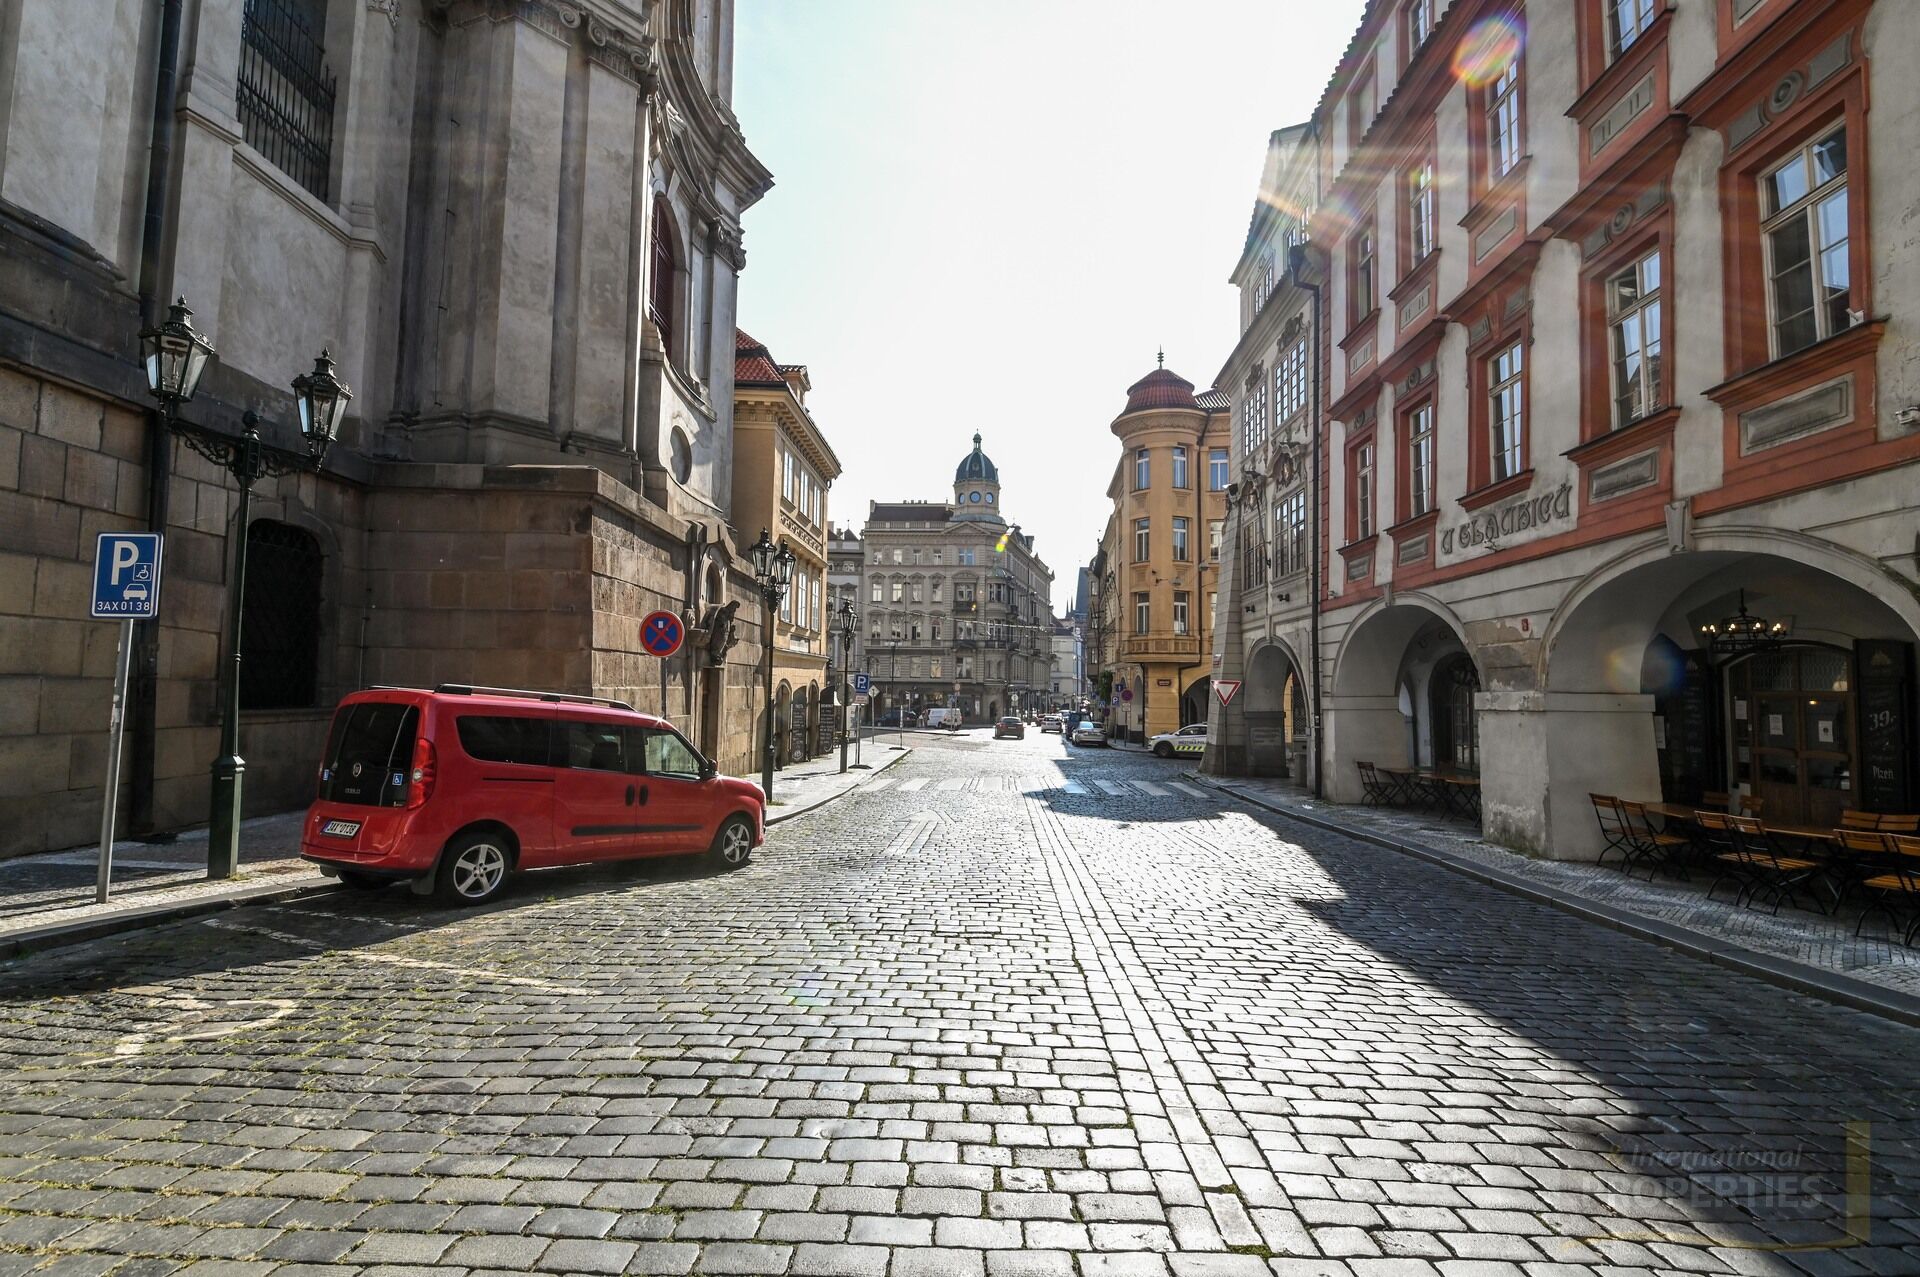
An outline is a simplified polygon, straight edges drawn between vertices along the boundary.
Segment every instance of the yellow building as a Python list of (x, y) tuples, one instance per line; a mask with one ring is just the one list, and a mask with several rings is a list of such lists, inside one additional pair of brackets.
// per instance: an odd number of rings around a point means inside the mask
[(1129, 388), (1127, 406), (1111, 426), (1123, 449), (1107, 493), (1114, 508), (1106, 576), (1113, 584), (1106, 603), (1113, 630), (1113, 687), (1109, 712), (1113, 724), (1134, 742), (1207, 718), (1212, 686), (1211, 665), (1228, 469), (1229, 419), (1225, 397), (1211, 391), (1196, 398), (1192, 384), (1162, 366)]
[[(831, 624), (827, 606), (828, 491), (841, 472), (840, 463), (804, 404), (810, 384), (805, 366), (777, 364), (766, 347), (742, 332), (736, 334), (732, 526), (745, 544), (767, 529), (776, 545), (784, 540), (796, 557), (791, 584), (774, 625), (775, 751), (779, 764), (802, 760), (827, 750), (832, 729), (820, 713), (827, 677)], [(764, 735), (758, 736), (757, 748), (764, 749)]]

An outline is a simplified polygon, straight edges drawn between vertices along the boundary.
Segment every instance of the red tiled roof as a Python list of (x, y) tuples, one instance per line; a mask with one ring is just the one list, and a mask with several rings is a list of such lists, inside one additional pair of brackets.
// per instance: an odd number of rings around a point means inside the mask
[(1129, 388), (1127, 405), (1122, 415), (1139, 411), (1157, 409), (1197, 408), (1193, 383), (1164, 368), (1158, 368)]
[(779, 367), (772, 358), (766, 346), (737, 329), (736, 334), (736, 358), (734, 380), (736, 385), (758, 385), (780, 387), (788, 384)]

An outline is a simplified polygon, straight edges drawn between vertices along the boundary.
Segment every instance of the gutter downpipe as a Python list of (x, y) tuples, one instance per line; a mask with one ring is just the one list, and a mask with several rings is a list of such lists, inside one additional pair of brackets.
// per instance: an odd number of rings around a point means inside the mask
[[(175, 129), (177, 76), (185, 0), (162, 0), (141, 244), (139, 303), (142, 326), (152, 326), (161, 318), (161, 258), (166, 242), (168, 209), (173, 192), (172, 153)], [(154, 806), (157, 718), (158, 619), (136, 623), (129, 711), (133, 726), (130, 759), (129, 834), (146, 838), (156, 833)], [(172, 448), (166, 425), (157, 406), (147, 409), (147, 530), (164, 534), (169, 521)]]
[(1289, 267), (1295, 286), (1311, 294), (1313, 309), (1310, 389), (1311, 411), (1310, 525), (1311, 545), (1310, 580), (1310, 699), (1309, 710), (1313, 747), (1313, 794), (1316, 799), (1324, 798), (1324, 741), (1321, 695), (1322, 680), (1320, 626), (1322, 591), (1322, 556), (1321, 497), (1322, 469), (1321, 370), (1322, 286), (1304, 279), (1301, 272), (1308, 248), (1304, 242), (1293, 245), (1289, 252)]

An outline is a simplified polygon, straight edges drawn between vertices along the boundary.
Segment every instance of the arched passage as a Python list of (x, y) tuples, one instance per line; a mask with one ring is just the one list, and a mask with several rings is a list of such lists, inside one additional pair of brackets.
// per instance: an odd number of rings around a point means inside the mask
[(1292, 764), (1299, 751), (1291, 747), (1306, 731), (1304, 716), (1295, 712), (1302, 683), (1292, 653), (1280, 644), (1268, 642), (1257, 648), (1248, 660), (1241, 710), (1246, 720), (1248, 732), (1246, 769), (1253, 776), (1288, 777), (1294, 773)]
[[(1758, 804), (1764, 819), (1781, 824), (1832, 825), (1844, 810), (1911, 811), (1920, 797), (1913, 746), (1916, 717), (1912, 654), (1920, 606), (1873, 564), (1809, 538), (1738, 531), (1700, 538), (1701, 549), (1681, 555), (1629, 556), (1596, 574), (1572, 594), (1549, 626), (1546, 676), (1551, 706), (1562, 712), (1572, 702), (1617, 707), (1608, 750), (1556, 756), (1553, 834), (1584, 844), (1581, 804), (1589, 791), (1703, 804), (1710, 793)], [(1767, 622), (1769, 631), (1757, 644), (1728, 641), (1723, 621), (1743, 611)]]
[(1332, 692), (1327, 705), (1328, 764), (1326, 779), (1333, 797), (1341, 801), (1357, 801), (1361, 791), (1357, 762), (1393, 767), (1439, 767), (1477, 774), (1481, 767), (1478, 663), (1464, 641), (1463, 628), (1448, 609), (1418, 596), (1407, 596), (1366, 613), (1347, 630), (1336, 657)]
[(1210, 675), (1202, 675), (1182, 693), (1180, 701), (1180, 726), (1207, 722), (1212, 695), (1212, 680)]

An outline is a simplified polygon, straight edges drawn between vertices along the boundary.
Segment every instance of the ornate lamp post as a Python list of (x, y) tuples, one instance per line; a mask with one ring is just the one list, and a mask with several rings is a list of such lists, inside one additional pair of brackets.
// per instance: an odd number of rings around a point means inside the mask
[(833, 628), (838, 637), (840, 646), (840, 675), (841, 723), (839, 772), (844, 773), (848, 767), (848, 751), (850, 716), (852, 708), (850, 696), (850, 656), (857, 626), (857, 617), (851, 602), (844, 602), (833, 616)]
[(775, 761), (773, 685), (775, 647), (774, 630), (776, 612), (790, 585), (795, 556), (784, 541), (776, 548), (771, 540), (769, 531), (764, 528), (760, 538), (749, 550), (749, 557), (766, 606), (765, 628), (767, 660), (764, 682), (766, 727), (762, 772), (762, 788), (767, 802), (771, 801)]
[(167, 427), (197, 453), (229, 471), (238, 483), (239, 497), (233, 532), (233, 556), (228, 615), (228, 677), (223, 691), (221, 756), (212, 763), (208, 877), (229, 878), (237, 870), (244, 762), (239, 753), (241, 646), (251, 488), (259, 478), (319, 468), (342, 423), (351, 392), (335, 373), (329, 351), (323, 350), (311, 372), (295, 377), (292, 386), (298, 400), (304, 455), (285, 452), (262, 442), (257, 415), (249, 410), (242, 417), (243, 433), (237, 438), (177, 419), (177, 406), (190, 399), (214, 349), (190, 324), (191, 313), (180, 298), (164, 322), (139, 334), (150, 391), (159, 402)]

